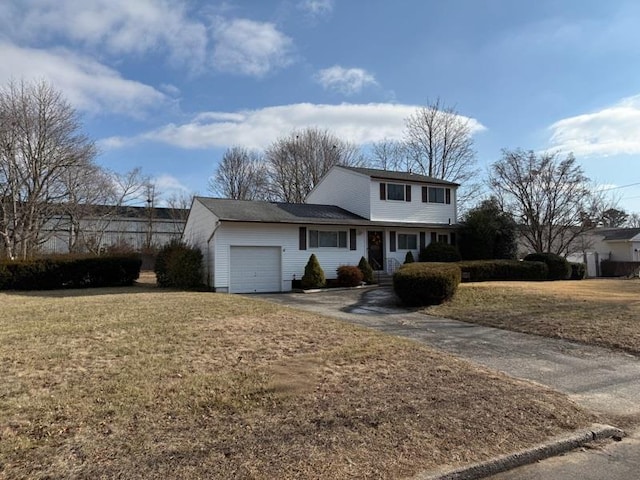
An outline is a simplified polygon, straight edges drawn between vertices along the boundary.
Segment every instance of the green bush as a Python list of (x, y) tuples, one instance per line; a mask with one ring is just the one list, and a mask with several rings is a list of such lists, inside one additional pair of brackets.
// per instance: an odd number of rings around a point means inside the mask
[(401, 266), (393, 275), (393, 287), (395, 292), (405, 305), (418, 306), (439, 304), (451, 298), (454, 294), (461, 280), (461, 270), (457, 265), (446, 263), (414, 263)]
[(361, 271), (357, 266), (344, 265), (337, 268), (337, 282), (340, 286), (347, 287), (352, 287), (359, 286), (363, 281), (364, 276)]
[(426, 248), (422, 249), (419, 254), (419, 262), (456, 262), (461, 260), (460, 254), (455, 246), (441, 242), (429, 244)]
[(363, 275), (363, 280), (368, 284), (372, 284), (374, 281), (374, 273), (372, 268), (368, 261), (367, 261), (363, 255), (360, 260), (358, 266)]
[(319, 288), (323, 287), (326, 283), (324, 272), (321, 267), (319, 263), (315, 254), (312, 254), (309, 259), (305, 267), (305, 272), (301, 280), (301, 284), (303, 289)]
[(413, 255), (411, 251), (408, 251), (405, 257), (404, 264), (414, 263), (415, 261)]
[(571, 271), (570, 280), (581, 280), (587, 278), (587, 269), (585, 263), (575, 262), (570, 262)]
[(462, 273), (463, 281), (475, 282), (504, 280), (511, 281), (518, 281), (522, 280), (533, 281), (547, 280), (548, 276), (548, 268), (546, 263), (530, 261), (526, 262), (515, 260), (477, 260), (473, 261), (463, 261), (458, 263)]
[(504, 212), (496, 198), (491, 198), (481, 202), (478, 206), (468, 211), (462, 221), (462, 225), (458, 235), (458, 248), (463, 259), (468, 260), (499, 259), (515, 259), (517, 251), (517, 225), (510, 213)]
[(157, 256), (154, 268), (158, 285), (162, 287), (167, 287), (191, 289), (202, 286), (203, 255), (199, 249), (187, 245), (180, 241), (174, 240), (160, 249)]
[(524, 261), (538, 261), (546, 263), (548, 268), (548, 280), (565, 280), (570, 278), (571, 274), (571, 267), (568, 261), (564, 258), (556, 254), (550, 253), (533, 253), (524, 257)]

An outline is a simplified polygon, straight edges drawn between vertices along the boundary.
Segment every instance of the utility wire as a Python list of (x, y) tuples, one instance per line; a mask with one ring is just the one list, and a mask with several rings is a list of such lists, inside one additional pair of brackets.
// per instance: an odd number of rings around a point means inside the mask
[(601, 192), (619, 189), (640, 185), (640, 182), (639, 182), (634, 183), (625, 185), (607, 188), (599, 190), (597, 191)]

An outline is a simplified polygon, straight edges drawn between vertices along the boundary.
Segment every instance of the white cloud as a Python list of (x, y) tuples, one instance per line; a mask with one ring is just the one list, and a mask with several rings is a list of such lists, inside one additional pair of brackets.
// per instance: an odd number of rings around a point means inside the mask
[(62, 37), (89, 47), (97, 47), (114, 55), (129, 54), (141, 54), (153, 51), (166, 51), (172, 62), (179, 64), (201, 65), (206, 57), (207, 33), (205, 24), (187, 19), (186, 3), (176, 0), (95, 0), (78, 2), (77, 0), (33, 0), (28, 3), (28, 8), (17, 8), (12, 11), (12, 17), (4, 21), (20, 25), (20, 29), (13, 29), (11, 34), (24, 41), (35, 41), (53, 37)]
[(182, 183), (175, 177), (171, 175), (167, 174), (162, 174), (152, 179), (152, 183), (156, 186), (157, 191), (165, 193), (168, 191), (187, 192), (191, 190)]
[(361, 92), (364, 87), (371, 85), (378, 85), (374, 76), (363, 69), (357, 68), (346, 68), (336, 65), (331, 67), (321, 70), (315, 76), (317, 82), (325, 88), (337, 91), (346, 95), (350, 95)]
[(133, 116), (141, 116), (145, 109), (162, 104), (166, 99), (165, 95), (150, 86), (134, 81), (122, 78), (118, 72), (97, 62), (93, 59), (77, 55), (66, 50), (47, 51), (20, 47), (7, 43), (0, 42), (0, 82), (5, 83), (11, 80), (19, 80), (46, 79), (64, 94), (65, 98), (77, 109), (90, 112), (107, 112), (125, 114)]
[(333, 0), (304, 0), (298, 3), (298, 8), (308, 14), (309, 16), (316, 17), (328, 15), (333, 11)]
[[(113, 146), (123, 145), (144, 141), (160, 142), (187, 149), (223, 148), (235, 145), (240, 145), (250, 148), (264, 149), (279, 137), (288, 135), (294, 130), (309, 127), (325, 128), (336, 133), (343, 139), (362, 145), (385, 139), (402, 139), (405, 119), (414, 112), (418, 106), (386, 103), (326, 105), (319, 104), (301, 103), (237, 112), (209, 112), (198, 115), (189, 123), (179, 125), (171, 124), (150, 132), (129, 139), (117, 138), (106, 140)], [(472, 131), (477, 132), (485, 129), (477, 120), (461, 117), (465, 120), (469, 120)]]
[(549, 126), (552, 133), (550, 143), (552, 148), (582, 156), (600, 155), (605, 156), (612, 156), (622, 154), (640, 154), (640, 95), (626, 98), (611, 106), (593, 113), (580, 115), (563, 119)]
[(231, 20), (219, 19), (214, 27), (213, 37), (216, 42), (213, 54), (214, 65), (218, 70), (251, 76), (260, 77), (275, 69), (287, 66), (292, 62), (291, 51), (293, 43), (291, 39), (282, 33), (271, 23), (257, 22), (245, 19), (235, 19)]

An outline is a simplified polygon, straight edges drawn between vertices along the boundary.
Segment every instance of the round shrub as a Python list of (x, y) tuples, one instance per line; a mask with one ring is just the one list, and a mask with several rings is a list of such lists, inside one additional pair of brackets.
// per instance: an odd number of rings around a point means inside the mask
[(324, 272), (321, 267), (315, 254), (312, 254), (309, 259), (305, 267), (305, 272), (301, 280), (301, 285), (303, 289), (320, 288), (324, 286), (326, 282)]
[(446, 243), (438, 242), (429, 244), (428, 246), (420, 251), (419, 258), (419, 262), (456, 262), (461, 260), (461, 257), (456, 247)]
[(196, 288), (202, 285), (202, 264), (203, 256), (199, 249), (191, 247), (179, 241), (175, 240), (161, 248), (157, 256), (154, 268), (158, 285), (162, 287), (191, 288)]
[(556, 254), (550, 253), (533, 253), (524, 257), (524, 261), (537, 261), (544, 262), (548, 268), (548, 280), (565, 280), (570, 278), (571, 274), (571, 267), (568, 261), (564, 258)]
[(354, 287), (360, 285), (363, 281), (363, 274), (357, 266), (344, 265), (337, 268), (337, 282), (340, 286), (347, 287)]
[(405, 257), (404, 264), (414, 263), (415, 261), (413, 255), (411, 251), (408, 251)]
[(405, 305), (414, 306), (434, 305), (439, 304), (451, 298), (454, 294), (461, 280), (461, 269), (456, 265), (437, 263), (414, 263), (401, 266), (393, 275), (393, 287), (395, 292)]
[(587, 278), (587, 271), (585, 263), (574, 262), (570, 262), (571, 272), (570, 280), (581, 280)]
[(372, 284), (374, 281), (374, 273), (372, 268), (368, 261), (367, 261), (363, 255), (360, 260), (358, 266), (359, 270), (363, 273), (363, 280), (368, 284)]

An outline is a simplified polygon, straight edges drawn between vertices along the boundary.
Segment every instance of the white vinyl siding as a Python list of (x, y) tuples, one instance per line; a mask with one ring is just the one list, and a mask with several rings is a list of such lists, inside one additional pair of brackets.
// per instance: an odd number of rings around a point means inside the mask
[(253, 293), (282, 291), (281, 279), (281, 249), (277, 247), (260, 247), (230, 246), (230, 278), (229, 293)]
[[(299, 225), (228, 222), (223, 221), (213, 237), (213, 244), (215, 251), (215, 265), (210, 258), (211, 268), (215, 268), (214, 282), (213, 286), (220, 292), (228, 292), (230, 283), (230, 251), (232, 247), (246, 246), (255, 247), (279, 247), (281, 251), (281, 291), (291, 291), (293, 278), (300, 279), (304, 273), (304, 268), (311, 254), (315, 254), (323, 268), (326, 278), (336, 278), (336, 270), (339, 265), (357, 265), (361, 257), (366, 255), (366, 229), (356, 228), (356, 250), (349, 250), (349, 238), (347, 234), (347, 248), (327, 248), (299, 250)], [(307, 231), (314, 230), (337, 230), (345, 227), (328, 226), (306, 225)]]
[(336, 166), (332, 168), (319, 184), (310, 192), (306, 199), (306, 203), (317, 204), (336, 205), (360, 216), (369, 219), (370, 215), (369, 190), (370, 186), (370, 180), (368, 176)]
[(430, 223), (447, 225), (457, 223), (456, 210), (456, 197), (455, 188), (451, 188), (451, 203), (424, 203), (420, 201), (422, 197), (422, 184), (411, 184), (411, 198), (416, 201), (409, 202), (385, 201), (380, 199), (380, 186), (381, 180), (370, 179), (369, 199), (371, 206), (371, 220), (376, 221), (403, 222)]

